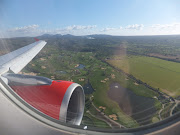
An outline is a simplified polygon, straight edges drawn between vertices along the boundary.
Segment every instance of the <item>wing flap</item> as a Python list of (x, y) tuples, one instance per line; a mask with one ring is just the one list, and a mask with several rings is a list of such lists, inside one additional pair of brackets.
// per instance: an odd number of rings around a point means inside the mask
[(27, 46), (21, 48), (5, 55), (1, 56), (0, 57), (0, 67), (3, 69), (10, 69), (12, 72), (17, 73), (21, 71), (32, 59), (36, 56), (45, 45), (47, 43), (44, 41), (40, 41), (33, 43)]

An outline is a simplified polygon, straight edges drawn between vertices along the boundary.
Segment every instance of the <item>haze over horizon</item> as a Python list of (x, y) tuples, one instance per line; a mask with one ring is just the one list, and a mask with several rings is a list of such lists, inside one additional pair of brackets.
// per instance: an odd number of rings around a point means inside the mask
[(69, 1), (61, 0), (63, 1), (53, 0), (39, 0), (37, 1), (33, 0), (29, 1), (19, 0), (2, 0), (0, 3), (0, 27), (1, 31), (0, 33), (0, 37), (12, 37), (33, 36), (37, 36), (45, 34), (62, 34), (83, 35), (100, 34), (115, 35), (124, 36), (147, 35), (165, 35), (180, 34), (180, 0), (154, 0), (150, 1), (140, 0), (128, 0), (124, 1), (114, 0), (97, 0), (99, 1), (91, 0), (75, 0)]

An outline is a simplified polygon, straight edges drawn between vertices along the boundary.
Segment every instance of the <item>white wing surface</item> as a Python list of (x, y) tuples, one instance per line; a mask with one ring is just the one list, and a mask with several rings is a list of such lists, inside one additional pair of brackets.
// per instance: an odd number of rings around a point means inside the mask
[(10, 70), (11, 71), (15, 73), (17, 73), (21, 71), (31, 60), (35, 57), (46, 44), (46, 42), (41, 40), (36, 42), (21, 48), (9, 53), (2, 56), (0, 56), (0, 74), (2, 74)]

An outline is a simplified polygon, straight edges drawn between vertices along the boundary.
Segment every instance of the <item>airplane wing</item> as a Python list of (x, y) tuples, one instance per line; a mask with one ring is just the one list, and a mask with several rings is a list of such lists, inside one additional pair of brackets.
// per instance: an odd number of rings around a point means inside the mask
[(47, 42), (40, 40), (38, 41), (36, 41), (36, 42), (21, 48), (9, 53), (2, 56), (0, 56), (0, 75), (5, 73), (9, 71), (11, 71), (15, 73), (17, 73), (21, 71), (31, 60), (35, 57), (46, 44)]

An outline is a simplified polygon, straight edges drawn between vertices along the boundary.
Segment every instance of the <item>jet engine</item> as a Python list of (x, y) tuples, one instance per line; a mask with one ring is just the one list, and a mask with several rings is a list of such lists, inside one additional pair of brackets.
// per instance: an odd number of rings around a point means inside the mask
[(83, 89), (79, 84), (68, 81), (57, 80), (55, 81), (45, 77), (16, 74), (7, 73), (3, 75), (7, 80), (8, 85), (25, 101), (39, 111), (53, 118), (61, 121), (64, 122), (77, 125), (80, 125), (83, 115), (84, 112), (85, 98)]

